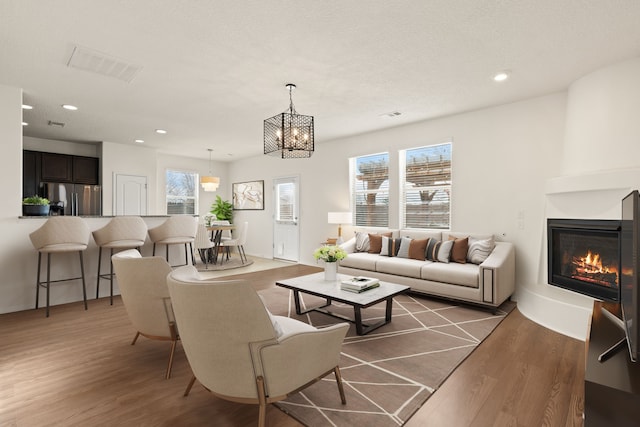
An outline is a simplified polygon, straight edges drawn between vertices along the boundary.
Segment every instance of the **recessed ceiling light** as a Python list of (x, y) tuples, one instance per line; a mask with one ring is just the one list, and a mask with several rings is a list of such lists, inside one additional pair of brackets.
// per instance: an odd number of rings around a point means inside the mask
[(73, 105), (67, 104), (63, 104), (62, 107), (63, 108), (67, 110), (75, 111), (79, 108)]
[(23, 104), (22, 107), (22, 109), (27, 110), (29, 110), (33, 109), (33, 106), (25, 104)]
[(493, 79), (497, 82), (502, 82), (508, 79), (509, 77), (509, 73), (505, 71), (501, 72), (500, 72), (494, 75)]
[(155, 132), (159, 134), (166, 134), (167, 132), (166, 130), (162, 129), (156, 129)]
[(22, 126), (28, 126), (28, 123), (26, 122), (22, 122)]
[(141, 143), (140, 144), (144, 143), (144, 140), (140, 139), (135, 139), (136, 144), (137, 143)]

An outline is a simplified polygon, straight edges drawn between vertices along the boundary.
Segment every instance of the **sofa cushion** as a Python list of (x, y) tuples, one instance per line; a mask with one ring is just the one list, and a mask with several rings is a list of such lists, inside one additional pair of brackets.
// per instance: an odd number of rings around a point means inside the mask
[(402, 258), (409, 258), (409, 251), (412, 239), (407, 237), (403, 237), (400, 239), (400, 243), (398, 251), (396, 256)]
[(450, 259), (455, 262), (460, 263), (466, 263), (467, 256), (468, 250), (468, 237), (462, 238), (458, 238), (450, 237), (450, 240), (453, 240), (453, 247), (452, 247)]
[(380, 255), (385, 256), (393, 257), (397, 256), (400, 246), (401, 239), (399, 238), (396, 239), (382, 235), (382, 242), (381, 246)]
[(478, 265), (470, 264), (451, 263), (447, 264), (434, 262), (423, 265), (421, 269), (421, 278), (424, 279), (438, 282), (449, 283), (456, 285), (478, 288), (479, 284), (479, 277), (480, 269)]
[(370, 246), (368, 252), (375, 254), (379, 254), (382, 248), (382, 236), (391, 237), (392, 233), (388, 232), (386, 233), (378, 234), (368, 233)]
[(355, 232), (355, 248), (356, 252), (368, 252), (370, 247), (369, 234), (365, 232)]
[(408, 258), (424, 261), (425, 260), (426, 248), (429, 239), (412, 239), (409, 246), (408, 254)]
[(426, 259), (432, 261), (442, 262), (447, 263), (449, 262), (451, 250), (453, 245), (453, 241), (441, 241), (434, 239), (429, 239), (426, 249)]
[(401, 276), (411, 277), (420, 279), (421, 275), (421, 270), (427, 261), (420, 261), (412, 259), (395, 257), (391, 258), (380, 257), (380, 261), (376, 262), (376, 271), (379, 273), (384, 273)]
[(340, 261), (340, 266), (364, 270), (372, 271), (376, 271), (376, 265), (377, 261), (382, 259), (384, 259), (377, 254), (371, 254), (364, 252), (358, 253), (350, 253), (347, 257)]
[(495, 242), (493, 237), (486, 239), (480, 239), (470, 235), (469, 240), (469, 245), (467, 255), (467, 260), (472, 263), (476, 264), (480, 264), (486, 260), (493, 250), (495, 246)]

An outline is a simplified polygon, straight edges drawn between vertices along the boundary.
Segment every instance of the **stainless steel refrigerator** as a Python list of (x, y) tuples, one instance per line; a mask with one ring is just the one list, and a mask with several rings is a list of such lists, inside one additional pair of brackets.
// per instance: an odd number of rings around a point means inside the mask
[(50, 212), (53, 214), (79, 216), (77, 215), (90, 216), (95, 215), (97, 216), (102, 215), (102, 209), (101, 186), (97, 185), (90, 185), (66, 183), (44, 182), (40, 184), (41, 195), (49, 200), (54, 209)]

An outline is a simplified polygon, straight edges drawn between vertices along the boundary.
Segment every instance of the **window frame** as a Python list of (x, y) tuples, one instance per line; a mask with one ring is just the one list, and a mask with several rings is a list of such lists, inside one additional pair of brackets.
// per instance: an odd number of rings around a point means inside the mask
[[(427, 229), (450, 230), (451, 225), (451, 221), (453, 162), (453, 143), (452, 138), (442, 142), (399, 150), (399, 181), (400, 195), (399, 208), (401, 229)], [(422, 150), (426, 151), (430, 149), (437, 151), (440, 147), (444, 147), (448, 151), (448, 181), (415, 187), (411, 190), (444, 192), (448, 195), (446, 202), (446, 221), (438, 223), (437, 221), (427, 223), (425, 222), (424, 226), (417, 226), (414, 222), (408, 224), (407, 202), (408, 184), (415, 184), (407, 182), (407, 158), (411, 152)], [(433, 201), (426, 201), (425, 204), (428, 205)], [(443, 169), (442, 175), (447, 175)], [(433, 213), (434, 217), (440, 214)], [(445, 162), (442, 167), (447, 167)], [(445, 197), (441, 193), (440, 198)]]
[[(174, 168), (165, 168), (165, 211), (167, 215), (197, 215), (199, 211), (199, 186), (198, 188), (200, 177), (198, 172)], [(193, 196), (185, 195), (177, 195), (169, 194), (169, 173), (177, 173), (187, 175), (191, 175), (193, 180)], [(170, 200), (177, 200), (180, 199), (193, 200), (193, 212), (170, 213), (169, 204)], [(188, 207), (189, 203), (183, 203), (184, 206)]]
[[(351, 199), (351, 209), (353, 217), (352, 222), (354, 226), (372, 228), (389, 228), (390, 210), (390, 205), (389, 201), (390, 193), (390, 177), (389, 170), (390, 152), (378, 152), (349, 158), (350, 189)], [(358, 166), (359, 161), (366, 159), (374, 159), (377, 157), (386, 157), (386, 178), (382, 181), (377, 189), (358, 188), (358, 180), (357, 178), (359, 173)], [(383, 198), (379, 203), (374, 203), (374, 206), (382, 206), (386, 205), (386, 213), (384, 213), (383, 221), (377, 221), (373, 218), (363, 222), (364, 217), (358, 213), (358, 206), (367, 206), (367, 203), (358, 205), (358, 199), (364, 196), (365, 200), (372, 194), (375, 195), (374, 199), (378, 199), (378, 195), (386, 198), (386, 203)]]

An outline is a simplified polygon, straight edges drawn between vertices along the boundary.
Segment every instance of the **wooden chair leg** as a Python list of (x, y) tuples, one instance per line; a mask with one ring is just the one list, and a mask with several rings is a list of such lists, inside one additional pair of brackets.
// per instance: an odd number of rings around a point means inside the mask
[(195, 375), (193, 375), (183, 395), (184, 396), (188, 396), (192, 387), (195, 382), (196, 378)]
[(334, 373), (336, 378), (336, 382), (338, 386), (338, 387), (342, 405), (346, 404), (346, 399), (343, 386), (341, 374), (339, 367), (340, 366), (336, 366), (334, 369)]
[(165, 379), (169, 379), (171, 374), (172, 366), (175, 350), (177, 342), (176, 340), (173, 340), (171, 346), (169, 360), (168, 364)]
[(140, 334), (140, 332), (137, 332), (131, 344), (131, 345), (135, 345), (136, 342)]
[(266, 395), (264, 387), (264, 380), (262, 376), (258, 376), (256, 379), (258, 393), (259, 407), (259, 412), (258, 427), (265, 427), (266, 423), (266, 407), (267, 403), (266, 400)]

